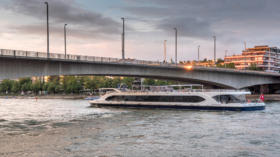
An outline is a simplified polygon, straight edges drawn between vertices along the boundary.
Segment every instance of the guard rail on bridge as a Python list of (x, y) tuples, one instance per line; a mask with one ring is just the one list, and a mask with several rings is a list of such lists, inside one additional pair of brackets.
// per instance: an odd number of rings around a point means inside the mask
[(154, 65), (169, 65), (171, 66), (175, 64), (151, 61), (138, 60), (132, 59), (123, 59), (104, 57), (87, 56), (77, 55), (67, 55), (55, 53), (50, 53), (48, 58), (48, 56), (47, 53), (39, 52), (28, 51), (14, 50), (4, 49), (0, 49), (0, 55), (3, 56), (25, 57), (35, 58), (50, 59), (70, 60), (77, 61), (82, 61), (97, 62), (116, 63), (128, 63), (135, 64)]

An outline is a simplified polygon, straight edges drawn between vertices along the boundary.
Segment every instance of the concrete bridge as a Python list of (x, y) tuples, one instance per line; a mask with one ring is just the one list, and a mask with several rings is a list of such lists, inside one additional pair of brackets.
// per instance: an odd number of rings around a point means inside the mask
[(226, 88), (240, 89), (257, 85), (276, 84), (280, 84), (280, 73), (272, 73), (252, 71), (244, 71), (237, 70), (216, 68), (200, 67), (187, 67), (180, 65), (177, 66), (173, 64), (166, 64), (159, 62), (154, 62), (128, 59), (124, 60), (114, 58), (94, 57), (88, 56), (68, 55), (66, 56), (62, 54), (50, 54), (50, 58), (47, 58), (47, 53), (24, 51), (8, 50), (0, 49), (0, 79), (15, 79), (24, 77), (41, 76), (73, 75), (94, 75), (117, 76), (122, 76), (141, 77), (162, 79), (182, 81), (193, 83), (198, 83)]

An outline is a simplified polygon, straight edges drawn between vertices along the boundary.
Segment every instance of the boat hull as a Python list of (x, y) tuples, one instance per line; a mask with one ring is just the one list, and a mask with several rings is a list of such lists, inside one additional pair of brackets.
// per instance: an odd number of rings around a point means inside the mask
[(91, 103), (91, 106), (94, 107), (108, 107), (127, 108), (137, 108), (156, 109), (172, 109), (191, 110), (199, 110), (218, 111), (252, 111), (263, 110), (265, 109), (265, 105), (247, 106), (214, 106), (213, 104), (213, 106), (187, 105), (156, 105), (132, 104), (119, 104), (113, 103), (115, 104), (109, 103)]

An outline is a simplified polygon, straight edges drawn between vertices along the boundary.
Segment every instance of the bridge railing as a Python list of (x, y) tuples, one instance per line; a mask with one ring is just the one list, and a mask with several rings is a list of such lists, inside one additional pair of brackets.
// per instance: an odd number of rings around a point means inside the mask
[[(117, 63), (134, 64), (154, 65), (167, 65), (171, 66), (174, 65), (169, 63), (169, 64), (161, 62), (152, 61), (148, 61), (131, 59), (123, 59), (104, 57), (87, 56), (77, 55), (67, 55), (55, 53), (50, 53), (49, 56), (50, 59), (72, 60), (80, 61), (99, 62)], [(47, 53), (30, 51), (13, 50), (5, 49), (0, 49), (0, 55), (3, 56), (25, 57), (37, 58), (41, 58), (45, 59), (49, 57), (48, 56)]]

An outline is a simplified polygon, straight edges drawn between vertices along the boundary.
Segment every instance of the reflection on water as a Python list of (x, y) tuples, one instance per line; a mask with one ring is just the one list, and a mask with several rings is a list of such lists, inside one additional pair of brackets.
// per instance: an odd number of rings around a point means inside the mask
[(82, 119), (98, 117), (111, 114), (117, 112), (106, 109), (89, 109), (88, 101), (82, 100), (49, 100), (45, 99), (41, 100), (29, 99), (0, 99), (0, 131), (5, 132), (11, 133), (12, 132), (23, 133), (30, 130), (45, 129), (51, 127), (58, 127), (70, 125), (74, 122)]
[[(164, 110), (109, 109), (89, 108), (88, 101), (77, 100), (32, 100), (0, 100), (0, 156), (90, 156), (189, 156), (273, 156), (278, 157), (280, 153), (280, 102), (269, 103), (265, 111), (247, 112), (219, 112)], [(22, 145), (16, 141), (21, 141), (25, 144)]]

